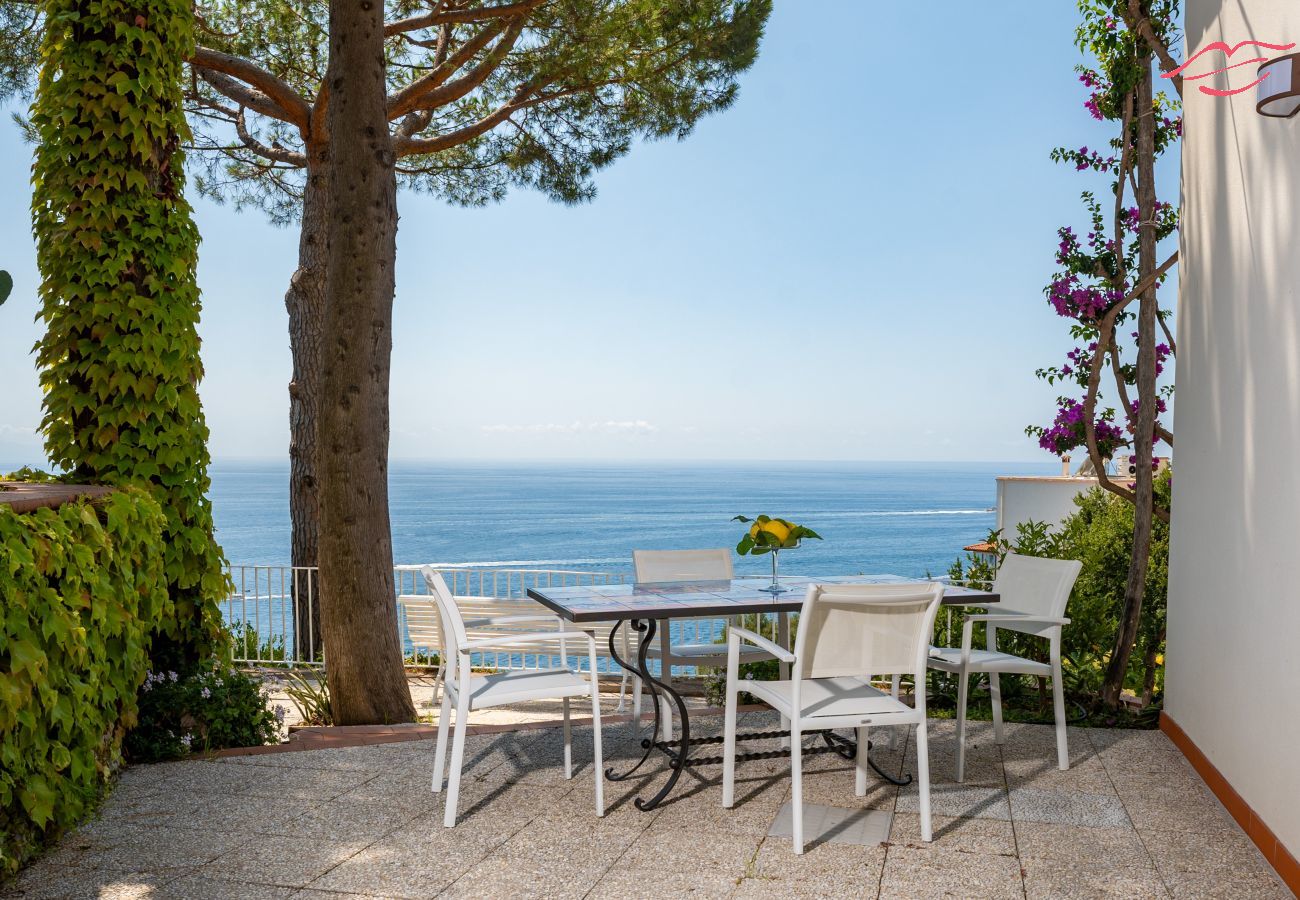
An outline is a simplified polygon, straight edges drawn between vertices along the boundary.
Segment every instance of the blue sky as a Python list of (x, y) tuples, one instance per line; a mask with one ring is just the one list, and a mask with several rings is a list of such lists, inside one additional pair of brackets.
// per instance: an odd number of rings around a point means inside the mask
[[(1067, 329), (1043, 299), (1059, 224), (1082, 224), (1078, 193), (1102, 183), (1047, 159), (1052, 146), (1102, 146), (1108, 134), (1084, 113), (1072, 39), (1077, 13), (1069, 2), (894, 4), (856, 0), (778, 0), (758, 62), (745, 77), (734, 108), (704, 121), (686, 141), (642, 145), (599, 177), (599, 197), (585, 207), (564, 207), (524, 191), (491, 208), (467, 211), (409, 192), (401, 196), (392, 397), (394, 459), (527, 458), (650, 459), (1045, 460), (1023, 428), (1050, 420), (1057, 390), (1033, 378), (1034, 368), (1061, 362), (1070, 345)], [(201, 388), (216, 459), (284, 457), (287, 448), (286, 391), (290, 368), (283, 295), (296, 258), (296, 230), (271, 227), (262, 216), (198, 200), (205, 378)], [(0, 311), (0, 461), (40, 463), (40, 396), (30, 348), (37, 338), (34, 253), (28, 222), (30, 151), (12, 125), (0, 125), (0, 198), (11, 213), (0, 225), (16, 293)], [(1176, 160), (1163, 174), (1169, 199), (1177, 184)]]

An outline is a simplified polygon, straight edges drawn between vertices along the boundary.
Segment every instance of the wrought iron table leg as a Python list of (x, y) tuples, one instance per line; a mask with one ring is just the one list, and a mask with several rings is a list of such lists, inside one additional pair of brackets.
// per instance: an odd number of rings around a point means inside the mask
[[(826, 731), (821, 734), (827, 746), (833, 748), (837, 754), (848, 760), (856, 759), (857, 742), (853, 739), (847, 738), (830, 731)], [(868, 753), (868, 764), (881, 778), (892, 784), (899, 786), (905, 786), (911, 784), (913, 780), (913, 776), (909, 774), (902, 778), (892, 776), (882, 770)], [(873, 745), (868, 742), (868, 752)]]
[[(605, 776), (612, 781), (622, 781), (629, 777), (641, 767), (655, 750), (655, 739), (659, 733), (660, 725), (660, 707), (654, 682), (648, 678), (647, 672), (646, 655), (656, 630), (655, 620), (641, 619), (630, 620), (630, 627), (643, 634), (637, 652), (637, 663), (635, 667), (619, 655), (616, 649), (615, 640), (618, 629), (626, 623), (620, 619), (611, 630), (609, 637), (609, 647), (611, 656), (622, 668), (639, 676), (650, 692), (654, 713), (654, 723), (650, 738), (643, 738), (640, 743), (644, 751), (642, 757), (625, 773), (617, 775), (612, 766), (606, 769)], [(640, 721), (634, 724), (640, 730)]]

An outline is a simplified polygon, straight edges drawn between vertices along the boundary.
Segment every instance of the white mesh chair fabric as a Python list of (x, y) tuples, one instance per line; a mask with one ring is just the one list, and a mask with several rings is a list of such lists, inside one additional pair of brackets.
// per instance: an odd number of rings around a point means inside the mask
[[(734, 574), (731, 549), (713, 549), (663, 550), (633, 550), (634, 577), (637, 583), (657, 583), (691, 581), (730, 581)], [(660, 659), (662, 681), (672, 683), (672, 666), (701, 666), (719, 668), (726, 664), (726, 645), (705, 641), (671, 643), (670, 622), (666, 620), (660, 623), (659, 646), (649, 648), (647, 657)], [(660, 708), (662, 738), (671, 739), (673, 709), (668, 697), (663, 697)], [(632, 726), (635, 732), (640, 723), (642, 687), (640, 677), (633, 677), (633, 713)], [(754, 662), (773, 658), (769, 654), (758, 648), (747, 646), (742, 650), (745, 662)], [(779, 620), (780, 635), (784, 642), (788, 617), (781, 613)]]
[(702, 550), (633, 550), (633, 557), (635, 579), (638, 583), (710, 580), (729, 580), (734, 576), (730, 550), (724, 549), (706, 549)]
[[(922, 840), (932, 840), (925, 694), (926, 657), (937, 611), (943, 596), (942, 584), (892, 585), (810, 585), (800, 615), (800, 625), (792, 653), (745, 629), (733, 627), (729, 633), (723, 760), (723, 807), (733, 806), (737, 733), (738, 696), (741, 689), (775, 708), (788, 723), (791, 754), (793, 847), (796, 854), (804, 851), (802, 804), (802, 737), (805, 732), (839, 728), (855, 728), (857, 740), (855, 795), (865, 796), (869, 761), (869, 727), (916, 724), (917, 760)], [(762, 648), (791, 667), (792, 677), (774, 681), (740, 680), (740, 649), (743, 641)], [(870, 684), (872, 675), (908, 674), (918, 686), (912, 707)]]
[[(915, 669), (918, 630), (928, 612), (930, 591), (918, 591), (917, 585), (820, 585), (812, 602), (806, 601), (801, 616), (796, 648), (804, 678), (826, 678), (840, 676), (870, 677), (876, 675), (911, 672)], [(925, 635), (927, 647), (930, 635)]]
[[(956, 781), (964, 781), (966, 703), (970, 674), (988, 674), (996, 744), (1004, 743), (1000, 687), (1000, 674), (1030, 675), (1051, 678), (1059, 770), (1069, 769), (1068, 738), (1061, 670), (1061, 630), (1070, 620), (1065, 617), (1069, 596), (1083, 565), (1077, 561), (1007, 554), (998, 570), (992, 590), (1001, 598), (994, 611), (964, 617), (961, 647), (930, 647), (929, 667), (958, 677)], [(997, 650), (997, 631), (1009, 630), (1048, 639), (1048, 663)], [(973, 624), (983, 622), (986, 629), (986, 648), (981, 650), (971, 646)]]

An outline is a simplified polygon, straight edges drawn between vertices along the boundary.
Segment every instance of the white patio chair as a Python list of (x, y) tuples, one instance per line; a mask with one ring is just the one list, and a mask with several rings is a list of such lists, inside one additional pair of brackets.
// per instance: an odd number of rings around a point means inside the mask
[[(788, 719), (791, 757), (793, 849), (796, 854), (804, 853), (801, 754), (802, 734), (808, 731), (854, 727), (857, 741), (855, 795), (864, 797), (868, 782), (869, 727), (915, 724), (922, 840), (932, 839), (925, 692), (917, 690), (913, 708), (869, 684), (872, 675), (908, 674), (921, 686), (925, 685), (926, 659), (935, 616), (944, 594), (941, 584), (837, 585), (810, 585), (800, 615), (800, 623), (793, 653), (754, 633), (734, 626), (729, 633), (723, 757), (723, 806), (730, 808), (734, 802), (738, 693), (742, 690), (768, 703)], [(738, 669), (744, 642), (760, 647), (792, 667), (791, 679), (775, 681), (740, 680)]]
[[(604, 816), (601, 728), (595, 637), (590, 631), (566, 630), (562, 620), (552, 615), (557, 631), (525, 633), (508, 637), (496, 636), (480, 642), (469, 639), (462, 616), (443, 577), (430, 567), (421, 570), (441, 617), (441, 653), (446, 670), (433, 769), (432, 788), (434, 795), (442, 790), (447, 739), (453, 703), (456, 711), (444, 821), (445, 828), (455, 826), (468, 715), (477, 709), (541, 699), (563, 699), (564, 777), (572, 778), (570, 698), (590, 696), (592, 705), (596, 815)], [(566, 667), (537, 670), (512, 670), (497, 674), (476, 675), (471, 672), (470, 654), (481, 647), (520, 646), (557, 641), (559, 658), (566, 659), (565, 644), (569, 639), (587, 642), (591, 675), (588, 679)]]
[[(635, 579), (636, 583), (654, 583), (696, 581), (729, 581), (734, 577), (730, 550), (724, 548), (700, 550), (633, 550)], [(672, 684), (672, 666), (701, 666), (721, 668), (727, 664), (726, 645), (709, 641), (673, 643), (670, 634), (670, 621), (664, 621), (660, 630), (658, 647), (650, 647), (646, 657), (659, 659), (661, 663), (661, 682)], [(672, 704), (665, 696), (661, 701), (662, 736), (666, 740), (671, 739), (672, 719)], [(642, 684), (639, 677), (633, 677), (633, 728), (640, 724)], [(754, 662), (775, 658), (763, 648), (748, 646), (742, 648), (742, 662)], [(788, 620), (786, 614), (780, 613), (778, 621), (778, 643), (788, 644)], [(781, 677), (788, 677), (788, 669), (781, 663)], [(739, 619), (733, 617), (728, 624), (739, 627)], [(715, 621), (717, 617), (705, 617), (697, 621)]]
[[(1081, 562), (1008, 554), (998, 569), (992, 590), (1001, 596), (996, 611), (964, 616), (960, 648), (930, 647), (929, 667), (958, 676), (956, 782), (964, 782), (966, 708), (969, 674), (984, 673), (989, 676), (995, 743), (1004, 743), (999, 674), (1019, 674), (1050, 677), (1052, 684), (1059, 770), (1068, 770), (1069, 760), (1061, 668), (1061, 628), (1071, 621), (1064, 616), (1071, 591), (1082, 567)], [(997, 650), (997, 632), (999, 628), (1047, 638), (1049, 642), (1049, 663), (1036, 661)], [(977, 621), (986, 625), (986, 650), (971, 648), (972, 628)]]

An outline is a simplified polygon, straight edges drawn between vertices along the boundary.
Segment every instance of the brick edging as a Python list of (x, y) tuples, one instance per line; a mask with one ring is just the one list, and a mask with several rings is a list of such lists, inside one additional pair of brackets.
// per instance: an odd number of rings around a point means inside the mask
[(1180, 750), (1203, 780), (1262, 853), (1292, 893), (1300, 895), (1300, 862), (1288, 849), (1185, 732), (1166, 712), (1161, 711), (1160, 728)]
[[(376, 745), (409, 741), (436, 739), (438, 725), (426, 723), (409, 723), (389, 726), (314, 726), (294, 732), (288, 742), (279, 744), (225, 749), (204, 754), (202, 758), (211, 759)], [(470, 736), (521, 731), (543, 730), (562, 727), (560, 719), (534, 722), (469, 725), (466, 733)], [(622, 724), (632, 721), (632, 715), (602, 716), (602, 726)], [(691, 716), (721, 716), (724, 711), (714, 706), (692, 711)], [(751, 704), (738, 707), (739, 712), (761, 711), (769, 708), (764, 704)], [(570, 721), (574, 727), (590, 726), (592, 718), (574, 718)], [(654, 712), (642, 713), (642, 720), (653, 718)]]

